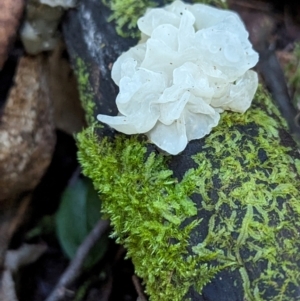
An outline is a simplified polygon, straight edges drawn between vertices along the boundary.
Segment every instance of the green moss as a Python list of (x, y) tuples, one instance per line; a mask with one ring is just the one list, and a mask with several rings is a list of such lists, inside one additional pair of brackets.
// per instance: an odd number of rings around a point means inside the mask
[(122, 37), (129, 37), (136, 38), (140, 37), (140, 33), (137, 27), (137, 22), (138, 18), (142, 16), (146, 11), (147, 8), (156, 6), (156, 2), (149, 0), (142, 0), (138, 1), (134, 0), (102, 0), (105, 5), (106, 5), (111, 9), (112, 13), (108, 20), (109, 22), (114, 21), (116, 25), (116, 30), (118, 34)]
[[(137, 0), (102, 0), (104, 4), (108, 6), (112, 12), (108, 20), (109, 22), (114, 21), (116, 25), (116, 30), (118, 34), (122, 37), (140, 38), (140, 33), (137, 26), (137, 22), (140, 17), (144, 15), (147, 9), (148, 8), (157, 6), (157, 1), (145, 0), (135, 1)], [(201, 3), (214, 5), (221, 8), (228, 8), (226, 0), (193, 0), (194, 3)], [(169, 4), (173, 2), (172, 0), (163, 0), (163, 4)]]
[[(103, 202), (103, 213), (110, 219), (114, 229), (112, 236), (128, 250), (127, 256), (132, 258), (137, 274), (144, 279), (151, 300), (178, 301), (184, 300), (190, 286), (199, 292), (222, 269), (239, 270), (243, 284), (245, 300), (257, 300), (288, 301), (293, 299), (293, 292), (300, 283), (300, 255), (298, 251), (300, 247), (299, 232), (300, 227), (299, 182), (297, 175), (299, 168), (299, 159), (295, 160), (290, 154), (292, 148), (282, 146), (279, 133), (285, 125), (278, 112), (261, 87), (252, 106), (244, 115), (231, 112), (223, 112), (220, 124), (204, 140), (203, 146), (194, 157), (197, 168), (188, 170), (181, 181), (174, 178), (167, 166), (169, 157), (152, 153), (146, 156), (147, 143), (134, 136), (119, 135), (112, 141), (105, 139), (99, 141), (95, 133), (95, 127), (90, 127), (78, 135), (79, 158), (84, 174), (92, 178)], [(198, 196), (202, 202), (194, 202), (194, 196)]]
[(84, 109), (86, 113), (86, 120), (88, 124), (93, 124), (91, 123), (95, 122), (94, 114), (96, 107), (96, 105), (94, 101), (93, 90), (91, 86), (90, 85), (89, 78), (88, 69), (85, 63), (82, 59), (78, 57), (75, 63), (75, 70), (78, 83), (78, 86), (80, 97), (81, 102)]
[[(217, 263), (223, 262), (225, 257), (238, 267), (243, 281), (245, 300), (299, 300), (292, 293), (300, 283), (299, 226), (300, 226), (299, 181), (298, 173), (299, 169), (299, 160), (289, 155), (291, 148), (283, 146), (279, 133), (285, 125), (277, 110), (272, 104), (266, 94), (260, 91), (251, 109), (243, 115), (229, 112), (225, 112), (217, 129), (205, 139), (205, 146), (194, 158), (198, 163), (209, 160), (212, 168), (203, 176), (207, 180), (199, 186), (197, 192), (202, 197), (202, 207), (198, 216), (210, 216), (208, 233), (201, 245), (206, 247), (210, 250), (219, 251), (223, 256), (217, 259)], [(217, 197), (213, 199), (208, 196), (217, 191)]]

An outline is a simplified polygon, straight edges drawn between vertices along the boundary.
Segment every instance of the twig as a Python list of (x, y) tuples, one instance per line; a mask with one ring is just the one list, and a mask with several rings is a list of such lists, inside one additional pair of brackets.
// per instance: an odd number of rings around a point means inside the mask
[(138, 299), (136, 300), (141, 301), (147, 301), (147, 299), (143, 292), (143, 290), (138, 278), (136, 275), (133, 275), (132, 278), (133, 283), (135, 288), (138, 295)]
[(79, 247), (75, 256), (66, 270), (61, 277), (58, 283), (51, 294), (45, 301), (58, 301), (63, 299), (67, 290), (67, 287), (75, 281), (79, 276), (81, 272), (84, 261), (87, 256), (96, 243), (100, 238), (107, 230), (109, 227), (109, 221), (105, 220), (101, 220), (96, 224), (94, 228)]
[(111, 270), (109, 270), (108, 273), (108, 277), (107, 281), (102, 288), (101, 293), (101, 297), (98, 299), (101, 301), (108, 301), (112, 292), (113, 282), (113, 278)]

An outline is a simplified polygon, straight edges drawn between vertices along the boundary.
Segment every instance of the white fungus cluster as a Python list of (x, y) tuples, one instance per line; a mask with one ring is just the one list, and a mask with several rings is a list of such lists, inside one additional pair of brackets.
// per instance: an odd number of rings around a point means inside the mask
[(113, 65), (111, 76), (120, 89), (116, 102), (119, 112), (118, 116), (97, 115), (100, 121), (125, 134), (145, 133), (151, 142), (170, 154), (177, 154), (185, 149), (188, 141), (201, 138), (209, 133), (218, 124), (221, 111), (230, 110), (242, 113), (248, 109), (257, 88), (258, 82), (257, 74), (250, 69), (258, 62), (258, 54), (253, 50), (248, 38), (248, 34), (242, 22), (236, 13), (230, 11), (218, 9), (202, 4), (189, 5), (178, 0), (163, 8), (149, 9), (143, 17), (138, 20), (138, 26), (142, 33), (142, 38), (139, 44), (122, 54)]

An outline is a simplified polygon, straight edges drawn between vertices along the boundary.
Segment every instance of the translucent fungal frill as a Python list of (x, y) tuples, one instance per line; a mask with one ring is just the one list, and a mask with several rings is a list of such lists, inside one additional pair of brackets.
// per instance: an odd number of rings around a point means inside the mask
[(135, 134), (142, 133), (146, 134), (151, 142), (170, 154), (174, 155), (184, 150), (189, 140), (201, 138), (208, 134), (219, 122), (221, 111), (230, 110), (243, 113), (248, 109), (257, 88), (258, 82), (257, 74), (250, 69), (258, 62), (258, 54), (253, 50), (248, 38), (248, 34), (242, 22), (236, 13), (230, 11), (218, 9), (202, 4), (189, 5), (180, 1), (176, 1), (166, 7), (149, 9), (143, 17), (138, 20), (138, 26), (142, 33), (142, 38), (139, 44), (133, 47), (119, 57), (113, 66), (112, 77), (120, 89), (116, 102), (119, 112), (119, 116), (98, 115), (98, 119), (117, 130), (126, 134)]

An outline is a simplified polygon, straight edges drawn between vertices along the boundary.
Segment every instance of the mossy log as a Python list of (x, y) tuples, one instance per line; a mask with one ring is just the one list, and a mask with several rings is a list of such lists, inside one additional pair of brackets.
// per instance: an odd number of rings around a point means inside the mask
[(107, 127), (98, 125), (95, 118), (98, 113), (116, 115), (115, 99), (118, 90), (110, 78), (111, 65), (120, 54), (137, 42), (133, 39), (126, 39), (117, 35), (114, 24), (107, 22), (111, 11), (99, 1), (86, 0), (81, 2), (75, 10), (69, 12), (63, 27), (67, 45), (78, 80), (82, 101), (90, 126), (78, 135), (79, 159), (85, 174), (92, 179), (103, 203), (103, 211), (110, 220), (114, 228), (113, 237), (127, 248), (127, 253), (134, 263), (137, 275), (143, 278), (150, 301), (179, 301), (183, 300), (202, 301), (259, 301), (280, 301), (300, 300), (300, 207), (299, 178), (300, 162), (298, 150), (286, 129), (286, 125), (267, 93), (260, 87), (250, 109), (243, 115), (231, 112), (223, 113), (219, 125), (203, 139), (190, 142), (184, 152), (176, 156), (167, 156), (162, 154), (142, 136), (126, 136), (115, 132)]

